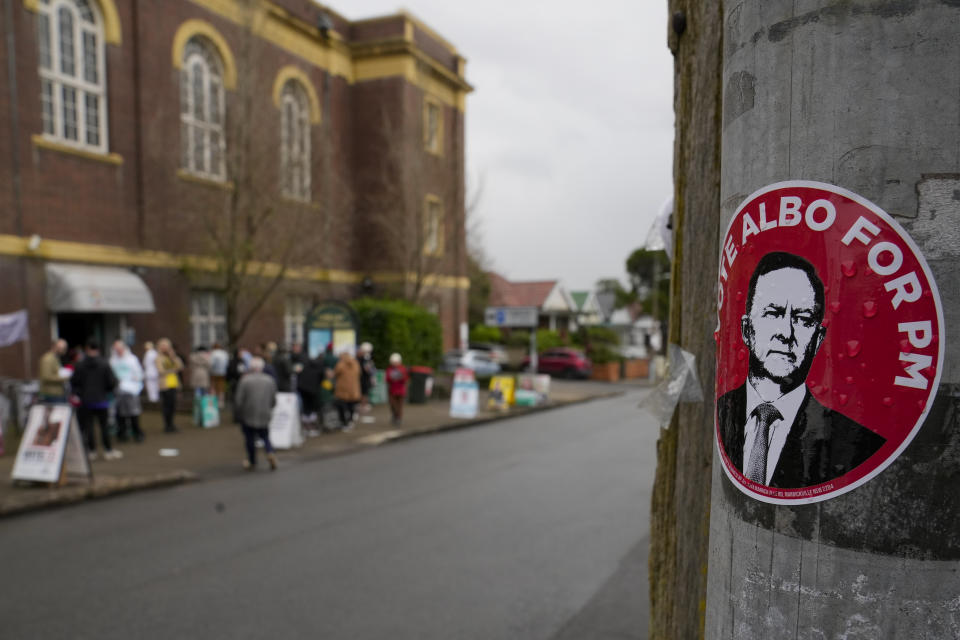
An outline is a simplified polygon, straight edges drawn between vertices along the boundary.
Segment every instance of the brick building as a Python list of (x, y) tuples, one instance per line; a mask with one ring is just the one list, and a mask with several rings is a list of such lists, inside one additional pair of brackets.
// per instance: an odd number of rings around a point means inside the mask
[(464, 149), (465, 61), (448, 42), (408, 13), (352, 22), (311, 0), (9, 0), (0, 19), (9, 54), (0, 70), (0, 248), (0, 314), (26, 307), (30, 320), (30, 344), (0, 349), (0, 376), (24, 377), (55, 336), (77, 344), (92, 335), (105, 341), (121, 335), (137, 342), (169, 335), (182, 349), (227, 339), (227, 317), (233, 328), (246, 324), (240, 344), (299, 339), (304, 311), (317, 301), (380, 294), (406, 295), (437, 311), (449, 346), (467, 317), (464, 218)]

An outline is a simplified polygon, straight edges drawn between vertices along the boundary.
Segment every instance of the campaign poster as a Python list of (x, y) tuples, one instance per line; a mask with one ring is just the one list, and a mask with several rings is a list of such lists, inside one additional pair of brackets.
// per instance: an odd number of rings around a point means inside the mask
[(510, 405), (514, 403), (515, 399), (515, 382), (513, 377), (507, 376), (493, 376), (490, 381), (487, 405), (488, 409), (504, 411), (508, 410)]
[(269, 435), (271, 443), (276, 449), (288, 449), (301, 446), (303, 442), (300, 417), (299, 399), (296, 393), (281, 392), (276, 394), (276, 403), (273, 409), (269, 426)]
[(461, 368), (455, 371), (451, 396), (450, 417), (457, 418), (471, 419), (476, 417), (478, 412), (479, 388), (473, 370)]
[(311, 359), (315, 359), (324, 352), (328, 344), (332, 344), (333, 338), (333, 332), (329, 329), (314, 329), (310, 328), (308, 332), (308, 354)]
[(793, 181), (770, 185), (747, 197), (734, 214), (723, 239), (719, 264), (716, 399), (716, 442), (726, 477), (742, 492), (758, 500), (778, 504), (804, 504), (830, 499), (859, 487), (882, 472), (906, 448), (921, 427), (934, 401), (944, 358), (943, 314), (939, 293), (925, 259), (907, 232), (886, 212), (855, 193), (823, 182)]
[(78, 460), (75, 452), (70, 457), (67, 471), (73, 473), (89, 474), (88, 462), (83, 447), (78, 430), (72, 416), (72, 408), (66, 404), (53, 404), (51, 405), (33, 405), (27, 416), (26, 425), (11, 475), (13, 479), (55, 483), (60, 481), (65, 455), (69, 444), (74, 448), (79, 447), (80, 455)]
[(333, 345), (334, 353), (338, 354), (344, 351), (348, 351), (355, 356), (356, 352), (356, 332), (352, 329), (335, 329), (333, 333)]

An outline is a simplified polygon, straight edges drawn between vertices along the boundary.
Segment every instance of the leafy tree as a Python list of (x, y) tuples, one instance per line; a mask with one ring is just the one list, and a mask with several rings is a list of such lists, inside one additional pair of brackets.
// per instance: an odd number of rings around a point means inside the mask
[(651, 251), (644, 249), (635, 249), (626, 260), (626, 268), (630, 281), (630, 293), (644, 305), (645, 310), (662, 322), (666, 322), (669, 309), (669, 287), (670, 263), (664, 251)]
[(598, 293), (613, 293), (615, 297), (614, 300), (614, 307), (618, 309), (628, 306), (637, 300), (635, 293), (633, 291), (625, 289), (619, 280), (614, 278), (606, 278), (597, 281), (596, 288)]

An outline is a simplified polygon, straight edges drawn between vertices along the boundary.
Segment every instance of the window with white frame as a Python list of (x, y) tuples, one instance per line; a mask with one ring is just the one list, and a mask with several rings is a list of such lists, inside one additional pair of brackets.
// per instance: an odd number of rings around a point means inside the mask
[(42, 128), (44, 136), (80, 148), (105, 153), (107, 149), (106, 83), (103, 20), (95, 3), (90, 0), (38, 0), (37, 17)]
[(222, 294), (214, 291), (198, 291), (192, 293), (190, 322), (192, 334), (193, 347), (205, 346), (209, 348), (213, 344), (217, 342), (223, 345), (227, 344), (226, 325), (226, 303)]
[(285, 343), (288, 347), (296, 343), (304, 344), (304, 323), (311, 307), (310, 301), (307, 297), (299, 296), (291, 296), (286, 299), (284, 321), (284, 335)]
[(442, 113), (440, 104), (434, 99), (429, 97), (425, 97), (424, 102), (424, 146), (427, 151), (434, 154), (441, 154), (442, 150)]
[(281, 191), (284, 196), (301, 201), (309, 201), (311, 196), (310, 159), (311, 155), (310, 140), (310, 114), (307, 94), (303, 86), (295, 80), (288, 80), (283, 87), (281, 97)]
[(423, 250), (426, 255), (438, 256), (443, 253), (443, 220), (442, 203), (438, 197), (427, 195), (424, 207), (424, 239)]
[(185, 44), (180, 74), (181, 130), (181, 164), (184, 169), (199, 176), (220, 180), (225, 179), (225, 138), (224, 134), (225, 108), (222, 61), (213, 44), (201, 36), (194, 36)]

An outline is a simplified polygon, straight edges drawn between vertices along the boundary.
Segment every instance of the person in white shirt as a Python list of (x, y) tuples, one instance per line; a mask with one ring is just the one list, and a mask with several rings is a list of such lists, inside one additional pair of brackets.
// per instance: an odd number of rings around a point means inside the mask
[(131, 435), (136, 442), (141, 442), (145, 439), (139, 423), (141, 411), (140, 394), (143, 388), (144, 373), (139, 361), (123, 341), (118, 339), (114, 342), (110, 360), (110, 365), (118, 381), (116, 396), (117, 439), (122, 442), (127, 440)]
[(229, 361), (229, 354), (217, 341), (213, 346), (210, 356), (210, 372), (213, 391), (217, 396), (219, 405), (223, 406), (226, 388), (226, 378)]
[(145, 387), (148, 401), (153, 403), (159, 402), (159, 375), (156, 364), (158, 355), (153, 343), (148, 341), (144, 345), (145, 353), (143, 359), (143, 367)]

